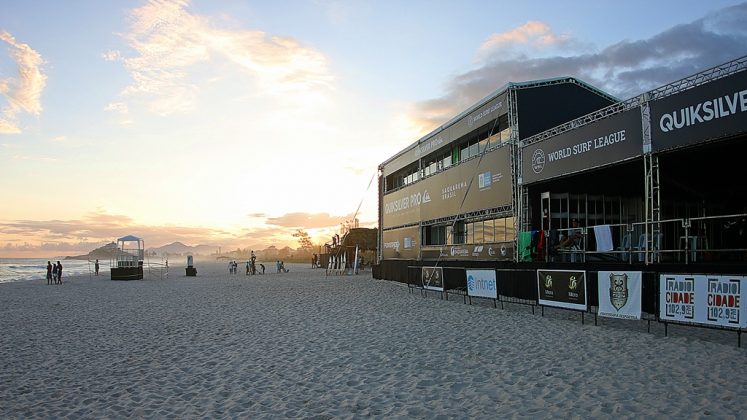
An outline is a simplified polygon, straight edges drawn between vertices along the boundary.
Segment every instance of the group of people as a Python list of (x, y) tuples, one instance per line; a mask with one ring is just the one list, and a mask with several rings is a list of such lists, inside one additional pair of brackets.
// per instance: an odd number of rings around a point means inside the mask
[(49, 260), (47, 266), (47, 277), (48, 285), (55, 284), (62, 284), (62, 277), (63, 267), (59, 261), (56, 262), (56, 264), (52, 264)]
[(276, 263), (277, 272), (280, 273), (285, 273), (289, 272), (289, 269), (286, 269), (284, 266), (284, 262), (279, 260)]

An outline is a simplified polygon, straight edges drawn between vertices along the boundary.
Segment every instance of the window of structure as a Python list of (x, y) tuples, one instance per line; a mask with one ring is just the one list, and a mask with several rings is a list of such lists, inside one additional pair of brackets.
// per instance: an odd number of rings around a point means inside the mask
[(441, 225), (439, 226), (429, 226), (423, 227), (423, 245), (446, 245), (446, 225)]
[(495, 219), (490, 219), (483, 222), (483, 237), (484, 243), (490, 243), (495, 242), (495, 230), (494, 232), (495, 224)]
[(452, 235), (453, 244), (465, 244), (467, 240), (466, 224), (462, 221), (454, 223), (452, 230)]

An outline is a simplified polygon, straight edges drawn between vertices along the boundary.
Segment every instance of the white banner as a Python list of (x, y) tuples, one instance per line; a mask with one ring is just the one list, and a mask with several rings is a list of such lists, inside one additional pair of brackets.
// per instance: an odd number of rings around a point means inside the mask
[(599, 316), (624, 319), (641, 319), (642, 272), (638, 271), (636, 272), (614, 271), (598, 271), (598, 300), (599, 304), (598, 311)]
[(747, 328), (747, 315), (743, 303), (745, 296), (745, 286), (747, 286), (747, 277), (741, 276), (719, 275), (667, 274), (660, 274), (660, 319), (665, 321), (669, 320), (735, 328)]
[(472, 297), (479, 297), (497, 299), (497, 287), (495, 270), (491, 269), (475, 269), (473, 270), (466, 270), (468, 295)]

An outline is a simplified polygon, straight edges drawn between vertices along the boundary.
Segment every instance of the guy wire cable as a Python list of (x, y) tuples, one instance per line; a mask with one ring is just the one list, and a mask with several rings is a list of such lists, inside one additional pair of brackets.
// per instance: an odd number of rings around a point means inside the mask
[[(470, 177), (470, 180), (465, 192), (454, 220), (451, 225), (451, 229), (452, 233), (457, 222), (467, 196), (470, 190), (474, 180), (474, 175), (479, 169), (483, 157), (488, 150), (489, 142), (479, 155), (479, 159), (475, 169), (475, 173)], [(429, 274), (427, 278), (427, 284), (429, 285), (432, 277), (441, 260), (442, 252), (439, 252), (438, 257), (433, 267), (433, 270)], [(499, 117), (496, 117), (491, 128), (488, 133), (488, 140), (493, 134), (493, 132), (498, 121)], [(445, 281), (443, 278), (442, 280), (445, 286)], [(448, 239), (448, 231), (446, 236)], [(479, 148), (479, 141), (478, 146)]]
[[(362, 197), (353, 215), (353, 222), (356, 218), (358, 214), (363, 202), (364, 202), (366, 193), (368, 192), (377, 173), (377, 171), (375, 171), (372, 175), (372, 176), (365, 191), (364, 192)], [(339, 257), (342, 250), (340, 249), (339, 248), (335, 256)]]

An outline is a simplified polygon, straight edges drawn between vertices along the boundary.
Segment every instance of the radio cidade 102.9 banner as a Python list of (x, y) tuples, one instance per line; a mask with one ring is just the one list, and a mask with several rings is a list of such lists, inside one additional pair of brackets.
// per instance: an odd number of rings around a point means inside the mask
[(667, 274), (660, 274), (660, 320), (667, 321), (687, 322), (706, 325), (739, 328), (747, 327), (747, 318), (743, 304), (747, 277), (741, 276), (717, 275)]

